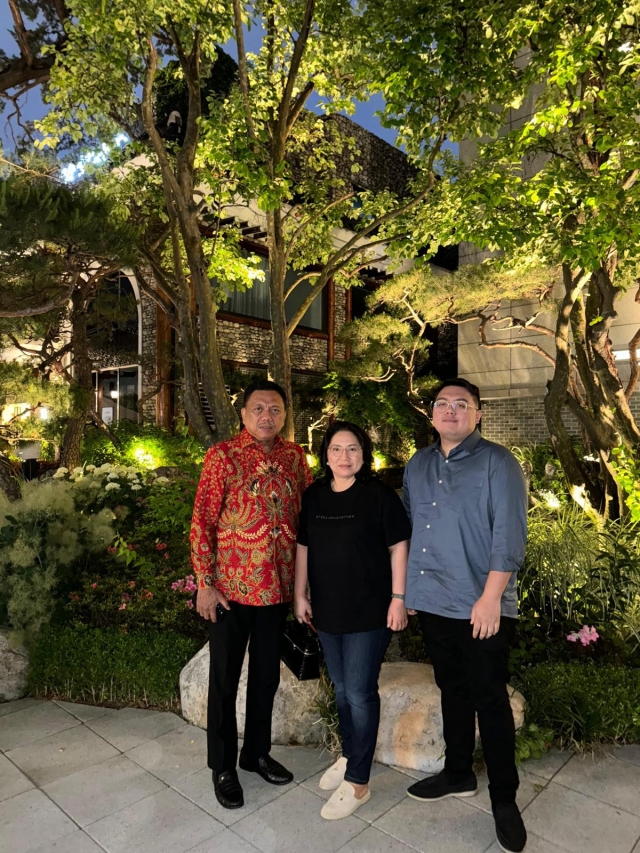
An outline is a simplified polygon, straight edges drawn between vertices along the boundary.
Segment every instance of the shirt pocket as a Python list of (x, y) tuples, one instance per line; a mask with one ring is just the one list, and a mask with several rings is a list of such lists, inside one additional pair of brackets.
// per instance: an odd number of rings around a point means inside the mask
[(479, 505), (485, 478), (474, 476), (470, 476), (462, 475), (451, 492), (442, 496), (441, 501), (446, 508), (458, 514), (473, 512)]

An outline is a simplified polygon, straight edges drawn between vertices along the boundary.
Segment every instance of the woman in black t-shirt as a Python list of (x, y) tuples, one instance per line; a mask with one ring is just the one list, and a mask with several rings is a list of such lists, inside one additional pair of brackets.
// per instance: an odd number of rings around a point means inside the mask
[(380, 713), (378, 686), (379, 672), (392, 631), (405, 629), (407, 621), (404, 599), (410, 525), (398, 495), (372, 473), (372, 442), (363, 430), (350, 422), (334, 421), (323, 438), (320, 456), (325, 476), (311, 485), (303, 495), (299, 526), (294, 597), (295, 617), (318, 630), (330, 678), (335, 686), (343, 754), (319, 781), (320, 789), (335, 791), (320, 812), (323, 818), (336, 820), (351, 814), (371, 797), (368, 783), (377, 737)]

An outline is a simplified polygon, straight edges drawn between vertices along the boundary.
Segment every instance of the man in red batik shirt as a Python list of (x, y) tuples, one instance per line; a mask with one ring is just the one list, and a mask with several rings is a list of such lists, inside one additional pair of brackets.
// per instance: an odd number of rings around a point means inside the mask
[(296, 538), (301, 495), (312, 480), (303, 448), (278, 436), (285, 423), (286, 398), (282, 387), (265, 379), (247, 387), (241, 412), (244, 428), (238, 436), (213, 446), (207, 453), (195, 501), (191, 530), (192, 563), (198, 580), (197, 612), (209, 621), (210, 673), (208, 707), (208, 760), (217, 799), (224, 808), (241, 808), (244, 800), (236, 769), (238, 754), (237, 739), (236, 696), (246, 648), (250, 639), (244, 742), (238, 765), (244, 770), (256, 772), (269, 783), (279, 785), (290, 783), (294, 776), (270, 756), (272, 708), (280, 674), (280, 637), (293, 591)]

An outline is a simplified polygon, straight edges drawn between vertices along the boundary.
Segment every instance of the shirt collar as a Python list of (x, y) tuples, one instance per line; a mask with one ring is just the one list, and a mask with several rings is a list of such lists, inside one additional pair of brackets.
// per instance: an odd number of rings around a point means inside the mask
[[(472, 454), (482, 437), (478, 429), (477, 428), (459, 444), (449, 452), (448, 459), (452, 456), (461, 454), (466, 455)], [(439, 438), (436, 443), (436, 448), (442, 456), (441, 443)]]
[[(252, 446), (259, 448), (263, 452), (265, 452), (261, 445), (254, 437), (249, 434), (244, 426), (238, 436), (238, 440), (240, 447), (244, 448)], [(284, 439), (279, 435), (277, 435), (274, 440), (273, 450), (283, 443)]]

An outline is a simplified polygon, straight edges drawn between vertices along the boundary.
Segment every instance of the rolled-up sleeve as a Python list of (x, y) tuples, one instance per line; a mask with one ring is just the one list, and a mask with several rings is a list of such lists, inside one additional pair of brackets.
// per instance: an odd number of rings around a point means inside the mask
[(225, 492), (224, 483), (225, 468), (224, 461), (216, 447), (212, 447), (207, 453), (196, 495), (190, 533), (192, 566), (196, 575), (199, 589), (215, 585), (216, 576), (215, 565), (216, 543), (216, 529), (220, 515)]
[(516, 573), (521, 569), (524, 560), (527, 531), (527, 509), (528, 501), (526, 483), (521, 468), (513, 456), (505, 454), (499, 459), (490, 477), (490, 490), (493, 514), (492, 544), (489, 565), (489, 571)]

